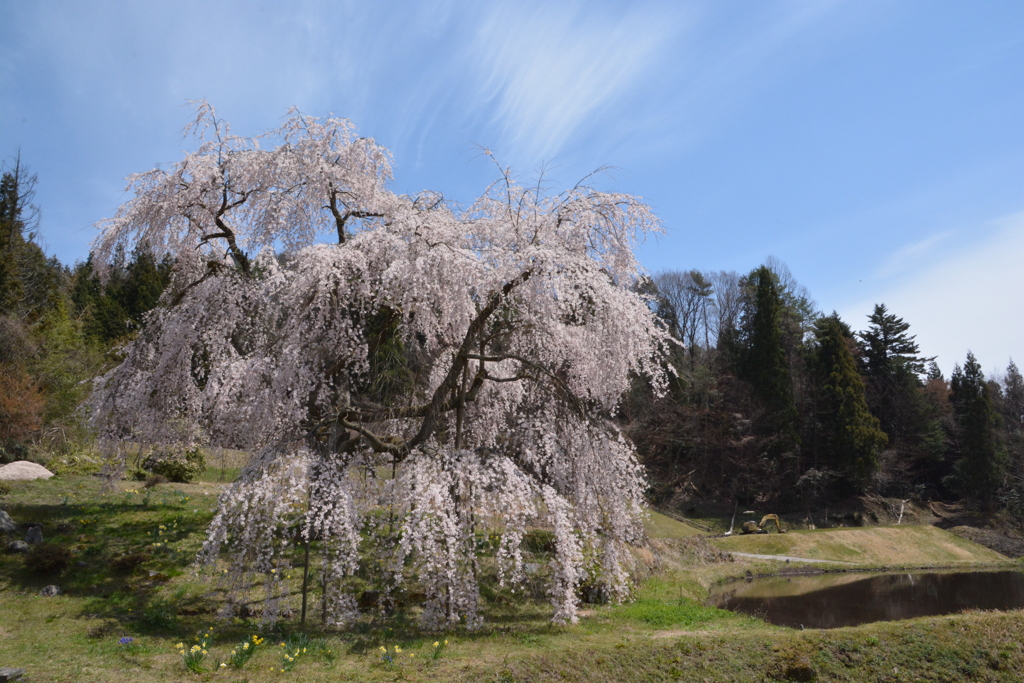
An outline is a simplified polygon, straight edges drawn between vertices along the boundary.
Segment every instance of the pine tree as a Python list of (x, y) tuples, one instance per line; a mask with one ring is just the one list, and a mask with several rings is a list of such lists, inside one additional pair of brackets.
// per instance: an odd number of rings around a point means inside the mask
[(868, 400), (874, 414), (879, 418), (882, 428), (893, 442), (901, 442), (907, 438), (913, 439), (914, 433), (920, 429), (923, 421), (920, 402), (915, 395), (922, 386), (919, 376), (925, 373), (925, 364), (934, 359), (920, 357), (920, 350), (914, 335), (908, 334), (910, 325), (900, 317), (888, 312), (884, 304), (877, 304), (868, 319), (870, 324), (867, 330), (859, 334), (863, 344), (862, 362), (868, 378), (867, 387)]
[(814, 368), (818, 383), (817, 419), (819, 423), (820, 449), (825, 454), (824, 461), (842, 473), (849, 484), (862, 491), (878, 465), (878, 454), (887, 441), (886, 435), (881, 431), (878, 420), (868, 410), (863, 382), (857, 371), (854, 359), (848, 345), (849, 329), (836, 315), (819, 320), (815, 334)]
[(980, 366), (972, 352), (968, 352), (964, 367), (956, 366), (951, 378), (951, 399), (956, 417), (959, 457), (951, 483), (962, 494), (989, 504), (993, 502), (1002, 478), (1005, 465), (1005, 453), (998, 442), (996, 434), (998, 419), (989, 390)]

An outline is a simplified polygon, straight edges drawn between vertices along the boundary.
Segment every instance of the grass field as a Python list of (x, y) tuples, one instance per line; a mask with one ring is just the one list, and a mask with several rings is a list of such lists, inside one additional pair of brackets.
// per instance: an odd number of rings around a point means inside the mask
[[(812, 670), (820, 681), (1024, 680), (1023, 613), (978, 612), (825, 631), (794, 631), (702, 605), (708, 586), (725, 578), (769, 571), (777, 563), (755, 560), (730, 561), (691, 528), (662, 515), (652, 515), (647, 525), (657, 556), (631, 604), (587, 606), (578, 625), (558, 628), (547, 622), (551, 611), (542, 599), (512, 601), (499, 594), (485, 604), (486, 625), (477, 631), (422, 632), (402, 613), (387, 621), (367, 619), (348, 631), (323, 630), (315, 623), (301, 634), (294, 619), (265, 632), (254, 619), (218, 619), (219, 596), (211, 573), (200, 573), (191, 565), (215, 506), (220, 470), (211, 468), (198, 484), (163, 484), (148, 492), (134, 482), (120, 482), (115, 492), (103, 495), (95, 477), (56, 478), (45, 482), (15, 482), (0, 503), (18, 522), (42, 523), (47, 542), (68, 547), (72, 559), (64, 571), (44, 576), (28, 572), (21, 555), (0, 555), (0, 665), (27, 668), (30, 682), (227, 681), (473, 681), (739, 681), (794, 680)], [(886, 557), (882, 543), (903, 542), (903, 551), (939, 558), (948, 541), (927, 528), (899, 527), (897, 538), (862, 529), (720, 539), (748, 552), (837, 553), (847, 546), (861, 558)], [(175, 647), (179, 642), (188, 647), (213, 627), (203, 674), (187, 672)], [(249, 662), (237, 669), (227, 663), (231, 650), (256, 633), (267, 639)], [(965, 552), (976, 562), (988, 552), (958, 538), (953, 554)], [(54, 582), (66, 591), (58, 597), (40, 597), (39, 589)], [(783, 540), (795, 545), (750, 545)]]

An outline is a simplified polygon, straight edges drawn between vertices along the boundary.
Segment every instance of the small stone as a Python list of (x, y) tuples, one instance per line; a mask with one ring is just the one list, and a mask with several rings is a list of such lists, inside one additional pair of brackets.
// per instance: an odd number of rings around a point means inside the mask
[(51, 597), (56, 596), (61, 594), (62, 592), (59, 586), (53, 585), (49, 585), (40, 590), (39, 595), (46, 597)]
[(17, 527), (7, 512), (0, 510), (0, 533), (16, 533)]
[(24, 674), (25, 670), (21, 668), (16, 668), (2, 667), (0, 670), (0, 683), (5, 683), (9, 681), (14, 681), (21, 678)]
[(38, 544), (43, 542), (42, 530), (41, 526), (31, 526), (25, 536), (25, 541), (30, 544)]
[(6, 552), (11, 554), (18, 553), (28, 553), (30, 549), (30, 545), (24, 541), (16, 540), (9, 543), (6, 548)]

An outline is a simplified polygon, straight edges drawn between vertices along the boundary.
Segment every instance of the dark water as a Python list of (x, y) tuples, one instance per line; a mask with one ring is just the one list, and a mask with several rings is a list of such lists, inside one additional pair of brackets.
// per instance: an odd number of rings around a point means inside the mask
[(865, 623), (953, 613), (966, 609), (1003, 610), (1024, 608), (1024, 572), (1001, 571), (996, 572), (883, 574), (867, 576), (852, 574), (840, 574), (805, 577), (773, 577), (729, 584), (710, 595), (709, 604), (733, 611), (757, 616), (773, 624), (801, 628), (834, 628)]

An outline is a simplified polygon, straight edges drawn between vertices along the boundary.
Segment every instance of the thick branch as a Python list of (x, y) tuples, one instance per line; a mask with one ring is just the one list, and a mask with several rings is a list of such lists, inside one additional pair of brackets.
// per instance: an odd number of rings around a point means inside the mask
[(330, 202), (327, 207), (331, 212), (336, 222), (339, 244), (344, 244), (346, 240), (346, 235), (345, 226), (348, 219), (353, 218), (383, 217), (385, 214), (365, 211), (347, 210), (343, 213), (338, 209), (338, 191), (332, 188), (330, 198)]
[(437, 419), (446, 403), (445, 397), (451, 394), (468, 359), (470, 352), (478, 337), (484, 330), (488, 320), (515, 287), (527, 281), (533, 271), (527, 270), (503, 286), (500, 292), (493, 293), (488, 302), (470, 324), (454, 360), (444, 379), (435, 391), (432, 399), (426, 410), (419, 432), (406, 444), (410, 450), (425, 441), (434, 430)]

